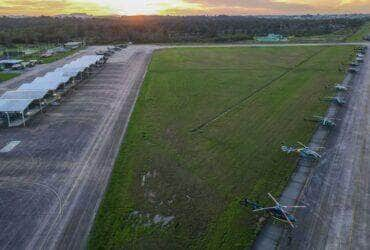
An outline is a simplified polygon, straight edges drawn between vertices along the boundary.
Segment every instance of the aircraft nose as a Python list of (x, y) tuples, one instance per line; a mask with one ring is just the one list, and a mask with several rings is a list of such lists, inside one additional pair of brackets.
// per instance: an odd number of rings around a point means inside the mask
[(289, 216), (289, 220), (292, 222), (296, 222), (296, 218), (292, 216)]

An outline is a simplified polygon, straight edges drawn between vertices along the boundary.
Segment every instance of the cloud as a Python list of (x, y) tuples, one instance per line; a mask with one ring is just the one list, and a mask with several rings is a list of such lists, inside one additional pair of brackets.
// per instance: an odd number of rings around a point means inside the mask
[(215, 15), (224, 14), (235, 15), (278, 14), (301, 14), (309, 12), (314, 12), (315, 8), (305, 3), (288, 3), (280, 1), (266, 0), (186, 0), (190, 3), (199, 5), (203, 7), (195, 10), (189, 10), (180, 8), (167, 10), (170, 14), (187, 14), (188, 10), (192, 14), (204, 14)]
[(184, 15), (217, 15), (221, 14), (236, 15), (286, 14), (345, 13), (370, 13), (370, 0), (0, 0), (0, 14), (47, 15), (78, 13), (84, 13), (97, 15), (114, 14), (134, 15), (135, 14), (161, 14)]
[[(202, 5), (207, 15), (208, 14), (282, 14), (301, 14), (332, 13), (370, 13), (370, 0), (187, 0), (187, 2), (194, 3)], [(184, 9), (173, 9), (172, 12), (185, 14), (186, 10)]]
[(62, 14), (83, 13), (95, 15), (105, 15), (113, 13), (112, 10), (105, 6), (94, 3), (82, 1), (64, 0), (0, 0), (0, 15), (53, 15)]

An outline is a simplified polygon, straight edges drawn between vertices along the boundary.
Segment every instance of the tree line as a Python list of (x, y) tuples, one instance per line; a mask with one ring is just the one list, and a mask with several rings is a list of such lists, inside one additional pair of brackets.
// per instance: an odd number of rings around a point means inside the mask
[(43, 43), (60, 43), (75, 40), (84, 40), (89, 44), (101, 44), (130, 42), (142, 43), (197, 42), (231, 42), (249, 40), (256, 36), (266, 35), (270, 33), (276, 33), (286, 36), (301, 36), (322, 35), (345, 29), (356, 31), (367, 19), (362, 18), (307, 18), (279, 17), (271, 18), (247, 16), (139, 16), (77, 18), (73, 17), (42, 17), (26, 17), (20, 18), (0, 17), (0, 44), (26, 43), (30, 44)]

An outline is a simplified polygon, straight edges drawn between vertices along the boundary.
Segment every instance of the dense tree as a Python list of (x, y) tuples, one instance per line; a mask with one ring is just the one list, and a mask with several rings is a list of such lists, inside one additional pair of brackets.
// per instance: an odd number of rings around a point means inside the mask
[(0, 44), (24, 43), (65, 42), (71, 40), (84, 39), (91, 44), (118, 43), (129, 41), (141, 43), (186, 42), (215, 42), (238, 41), (250, 39), (258, 35), (265, 35), (273, 32), (288, 36), (298, 36), (321, 35), (345, 29), (355, 30), (365, 22), (365, 18), (309, 18), (279, 17), (271, 18), (244, 16), (189, 16), (185, 17), (165, 16), (141, 16), (125, 17), (97, 17), (93, 18), (57, 17), (30, 17), (20, 18), (0, 17)]

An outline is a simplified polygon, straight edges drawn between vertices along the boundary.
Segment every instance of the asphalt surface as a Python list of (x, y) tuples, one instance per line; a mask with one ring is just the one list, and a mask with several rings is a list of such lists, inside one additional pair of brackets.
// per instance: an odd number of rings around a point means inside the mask
[[(81, 83), (65, 97), (60, 105), (48, 108), (46, 113), (39, 114), (31, 120), (27, 127), (0, 129), (0, 149), (4, 149), (0, 154), (0, 249), (80, 249), (84, 247), (92, 223), (105, 189), (134, 104), (152, 54), (153, 46), (132, 46), (127, 49), (114, 55), (94, 77)], [(61, 61), (38, 68), (2, 85), (2, 91), (16, 86), (25, 80), (31, 79), (83, 54), (91, 53), (97, 48), (89, 48), (88, 50)]]

